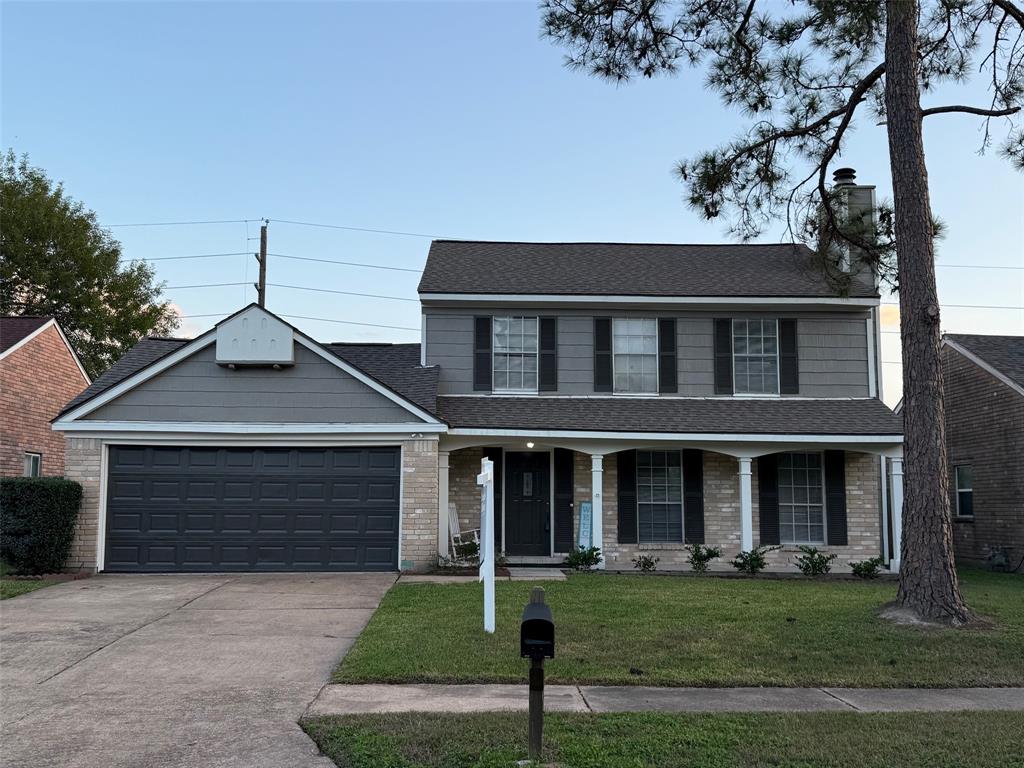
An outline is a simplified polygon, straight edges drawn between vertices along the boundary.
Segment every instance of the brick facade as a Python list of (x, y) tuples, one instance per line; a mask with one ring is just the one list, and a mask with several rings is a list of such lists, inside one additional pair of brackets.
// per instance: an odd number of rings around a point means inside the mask
[[(1014, 566), (1024, 557), (1024, 397), (954, 349), (943, 346), (942, 359), (945, 395), (946, 442), (950, 476), (949, 482), (956, 557), (962, 563), (983, 563), (993, 549), (1007, 549)], [(972, 466), (974, 518), (958, 518), (954, 469), (959, 464)]]
[[(421, 571), (433, 568), (437, 562), (437, 535), (438, 527), (437, 508), (438, 488), (437, 439), (416, 439), (402, 442), (401, 570)], [(102, 444), (100, 440), (69, 437), (66, 455), (66, 477), (80, 483), (83, 488), (83, 498), (68, 568), (92, 570), (96, 569), (99, 517), (99, 505), (102, 483)]]
[[(879, 459), (873, 454), (846, 452), (847, 546), (819, 546), (822, 551), (838, 555), (832, 566), (834, 572), (849, 572), (849, 562), (881, 555), (880, 474)], [(722, 454), (704, 452), (705, 543), (720, 548), (722, 556), (711, 564), (713, 570), (733, 571), (730, 561), (741, 550), (738, 460)], [(633, 570), (633, 557), (642, 554), (660, 558), (658, 568), (662, 570), (688, 570), (687, 553), (682, 544), (620, 544), (617, 540), (617, 454), (607, 454), (603, 462), (603, 505), (604, 551), (607, 569)], [(463, 530), (478, 527), (479, 493), (475, 481), (483, 449), (472, 448), (452, 452), (450, 458), (450, 500), (455, 503)], [(574, 503), (577, 511), (582, 502), (592, 500), (591, 456), (585, 453), (574, 452)], [(793, 560), (798, 551), (797, 546), (786, 546), (768, 555), (769, 568), (774, 571), (798, 572)], [(752, 471), (753, 521), (754, 545), (759, 545), (757, 467), (754, 459)], [(578, 511), (574, 528), (578, 533)]]
[(60, 433), (52, 431), (50, 422), (68, 402), (88, 385), (73, 356), (55, 326), (49, 326), (0, 361), (0, 472), (0, 476), (21, 476), (24, 471), (24, 457), (26, 452), (41, 454), (41, 475), (60, 476), (65, 473), (65, 437)]

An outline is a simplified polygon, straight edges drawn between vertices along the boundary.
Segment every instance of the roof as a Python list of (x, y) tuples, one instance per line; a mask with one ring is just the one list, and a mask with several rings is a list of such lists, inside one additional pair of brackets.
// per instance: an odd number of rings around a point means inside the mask
[[(508, 294), (709, 297), (801, 297), (838, 298), (837, 293), (813, 264), (813, 251), (800, 244), (721, 244), (701, 245), (617, 243), (540, 243), (434, 240), (431, 245), (418, 290), (423, 293), (474, 294)], [(854, 280), (849, 297), (877, 297), (877, 290), (869, 283)]]
[(589, 398), (535, 397), (438, 397), (438, 414), (455, 428), (617, 432), (647, 432), (693, 434), (902, 435), (902, 420), (878, 399), (814, 400), (779, 398), (766, 399), (706, 398), (633, 398), (611, 397)]
[(944, 338), (957, 344), (1020, 387), (1024, 387), (1024, 336), (1014, 336), (959, 334), (946, 334)]
[[(438, 372), (436, 367), (420, 367), (420, 344), (329, 344), (321, 345), (341, 359), (366, 373), (401, 396), (431, 413), (435, 412)], [(135, 344), (109, 369), (64, 407), (59, 415), (66, 413), (128, 378), (173, 352), (190, 343), (192, 339), (157, 337), (147, 337)]]
[(4, 352), (48, 323), (53, 318), (49, 316), (2, 316), (0, 320), (0, 353)]

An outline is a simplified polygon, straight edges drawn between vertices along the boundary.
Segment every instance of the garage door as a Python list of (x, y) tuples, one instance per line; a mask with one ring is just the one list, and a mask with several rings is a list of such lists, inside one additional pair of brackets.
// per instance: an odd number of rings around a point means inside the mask
[(400, 448), (249, 448), (110, 446), (105, 563), (107, 571), (301, 571), (396, 570), (398, 560), (400, 488)]

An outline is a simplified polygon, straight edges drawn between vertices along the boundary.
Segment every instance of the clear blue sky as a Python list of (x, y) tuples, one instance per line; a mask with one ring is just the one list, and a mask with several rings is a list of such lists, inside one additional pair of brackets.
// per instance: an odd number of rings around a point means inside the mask
[[(2, 7), (2, 141), (61, 181), (107, 225), (157, 221), (278, 218), (479, 239), (717, 242), (725, 238), (723, 223), (704, 221), (681, 203), (682, 188), (671, 175), (673, 163), (733, 135), (746, 121), (703, 90), (700, 72), (617, 87), (563, 68), (561, 51), (539, 37), (539, 15), (533, 3), (4, 3)], [(950, 228), (938, 263), (1024, 267), (1024, 179), (993, 153), (979, 158), (980, 123), (972, 117), (933, 118), (925, 130), (934, 210)], [(425, 257), (429, 239), (368, 234), (272, 223), (270, 252), (419, 268)], [(130, 258), (254, 250), (259, 223), (114, 229)], [(416, 304), (270, 288), (268, 306), (278, 313), (418, 327)], [(415, 298), (416, 275), (271, 259), (269, 281)], [(1024, 271), (938, 268), (942, 303), (1024, 306)], [(250, 255), (158, 263), (158, 275), (170, 286), (254, 280), (255, 262)], [(890, 198), (884, 130), (863, 122), (842, 159)], [(251, 287), (168, 290), (185, 315), (227, 314), (255, 297)], [(950, 331), (1024, 334), (1024, 311), (947, 309), (942, 324)], [(303, 320), (295, 322), (322, 340), (417, 340), (418, 333)], [(986, 102), (981, 83), (959, 91), (955, 101)], [(195, 318), (183, 322), (186, 334), (202, 330), (217, 318)], [(885, 359), (899, 359), (895, 333), (886, 336)], [(897, 366), (887, 365), (887, 385), (892, 393)]]

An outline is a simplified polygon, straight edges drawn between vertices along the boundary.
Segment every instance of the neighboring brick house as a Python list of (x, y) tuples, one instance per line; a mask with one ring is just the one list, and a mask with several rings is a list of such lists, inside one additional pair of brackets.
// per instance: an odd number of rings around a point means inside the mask
[(957, 334), (948, 334), (943, 338), (942, 359), (945, 396), (946, 436), (956, 556), (962, 562), (980, 563), (1003, 561), (1018, 565), (1024, 558), (1024, 337)]
[(56, 321), (51, 317), (20, 316), (16, 317), (0, 317), (0, 412), (3, 418), (0, 433), (0, 476), (36, 475), (61, 476), (65, 469), (65, 439), (62, 433), (53, 431), (50, 423), (68, 401), (90, 384), (90, 380)]

